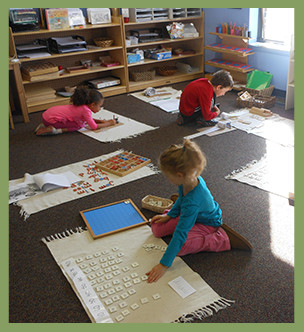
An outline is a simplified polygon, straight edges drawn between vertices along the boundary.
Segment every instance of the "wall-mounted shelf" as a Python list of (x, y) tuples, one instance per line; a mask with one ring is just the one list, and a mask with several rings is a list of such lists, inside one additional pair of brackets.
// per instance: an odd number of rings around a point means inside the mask
[[(223, 56), (220, 58), (210, 59), (205, 61), (205, 65), (211, 66), (224, 69), (230, 72), (236, 84), (236, 89), (239, 89), (239, 83), (246, 84), (247, 80), (247, 73), (253, 70), (254, 68), (248, 65), (248, 56), (255, 54), (253, 53), (248, 46), (249, 39), (251, 38), (247, 37), (213, 32), (209, 32), (209, 34), (217, 36), (221, 41), (221, 43), (217, 43), (218, 47), (213, 47), (216, 43), (209, 45), (205, 46), (205, 49), (221, 54)], [(234, 65), (227, 65), (227, 63), (231, 63)], [(223, 63), (220, 63), (220, 60), (223, 60)]]

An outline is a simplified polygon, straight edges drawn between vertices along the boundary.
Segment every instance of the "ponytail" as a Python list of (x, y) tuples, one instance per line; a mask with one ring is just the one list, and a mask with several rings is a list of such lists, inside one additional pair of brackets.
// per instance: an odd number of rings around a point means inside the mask
[(160, 167), (162, 171), (167, 172), (174, 174), (180, 172), (186, 175), (189, 171), (190, 172), (196, 171), (197, 176), (200, 175), (206, 166), (206, 159), (203, 153), (197, 144), (187, 139), (183, 141), (183, 145), (172, 145), (161, 154), (159, 161)]

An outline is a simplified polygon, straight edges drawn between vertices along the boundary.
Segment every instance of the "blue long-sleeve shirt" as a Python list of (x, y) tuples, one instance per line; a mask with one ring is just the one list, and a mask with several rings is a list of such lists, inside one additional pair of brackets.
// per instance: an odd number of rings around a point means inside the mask
[(195, 223), (201, 223), (209, 226), (220, 227), (222, 224), (222, 212), (217, 202), (213, 198), (205, 182), (201, 176), (198, 177), (199, 182), (196, 187), (184, 196), (183, 195), (183, 187), (181, 184), (178, 189), (179, 196), (172, 208), (167, 214), (168, 215), (173, 218), (180, 216), (179, 220), (167, 249), (162, 258), (160, 263), (166, 266), (171, 266), (174, 259), (187, 239), (188, 233)]

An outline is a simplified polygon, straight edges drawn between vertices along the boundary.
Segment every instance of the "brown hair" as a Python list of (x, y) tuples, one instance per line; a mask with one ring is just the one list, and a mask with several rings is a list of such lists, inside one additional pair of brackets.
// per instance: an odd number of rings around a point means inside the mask
[(98, 90), (84, 86), (78, 86), (71, 97), (71, 102), (76, 106), (84, 105), (88, 105), (92, 103), (97, 103), (104, 99), (102, 95)]
[(190, 171), (196, 171), (197, 176), (201, 174), (204, 169), (206, 165), (206, 158), (205, 156), (197, 144), (193, 142), (188, 139), (183, 141), (183, 145), (179, 145), (175, 144), (166, 149), (160, 156), (159, 160), (159, 164), (162, 171), (167, 172), (174, 174), (180, 172), (184, 175)]
[(234, 84), (233, 78), (229, 72), (224, 70), (220, 70), (216, 72), (215, 72), (212, 77), (210, 81), (213, 86), (217, 86), (221, 84), (222, 88), (230, 87), (232, 88)]

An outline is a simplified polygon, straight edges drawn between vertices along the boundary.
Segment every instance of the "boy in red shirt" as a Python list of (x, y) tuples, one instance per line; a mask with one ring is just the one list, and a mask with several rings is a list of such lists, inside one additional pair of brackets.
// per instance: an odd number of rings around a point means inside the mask
[(195, 122), (203, 127), (209, 126), (213, 126), (217, 123), (211, 120), (219, 115), (220, 111), (215, 102), (216, 97), (223, 96), (227, 92), (231, 90), (234, 84), (233, 79), (229, 72), (221, 70), (214, 73), (210, 81), (206, 78), (200, 78), (188, 84), (182, 93), (179, 106), (179, 112), (177, 120), (177, 124), (180, 125), (191, 122)]

